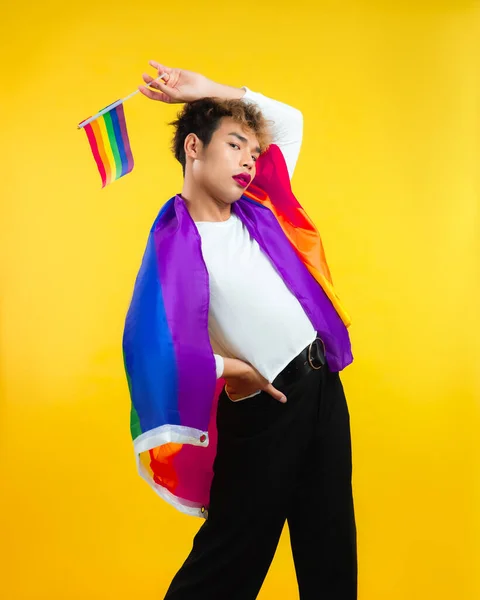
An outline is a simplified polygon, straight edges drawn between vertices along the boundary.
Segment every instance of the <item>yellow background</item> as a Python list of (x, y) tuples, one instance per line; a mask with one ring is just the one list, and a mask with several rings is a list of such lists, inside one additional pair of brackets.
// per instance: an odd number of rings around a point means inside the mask
[[(242, 85), (300, 107), (305, 117), (304, 143), (294, 180), (295, 192), (320, 229), (337, 291), (354, 319), (351, 331), (355, 361), (342, 375), (350, 407), (354, 456), (354, 483), (358, 536), (360, 600), (475, 600), (480, 597), (478, 570), (478, 396), (478, 320), (478, 235), (477, 224), (479, 16), (477, 3), (464, 1), (332, 2), (257, 3), (120, 1), (85, 2), (50, 1), (2, 9), (1, 280), (1, 543), (2, 597), (8, 600), (54, 600), (160, 598), (188, 552), (201, 520), (182, 515), (160, 500), (136, 474), (129, 432), (129, 401), (121, 354), (123, 321), (149, 228), (162, 203), (181, 189), (181, 170), (169, 152), (170, 130), (166, 124), (179, 109), (136, 96), (124, 107), (136, 164), (134, 172), (103, 190), (84, 133), (76, 130), (76, 123), (135, 88), (150, 59), (201, 72), (223, 83)], [(259, 599), (298, 598), (286, 529)]]

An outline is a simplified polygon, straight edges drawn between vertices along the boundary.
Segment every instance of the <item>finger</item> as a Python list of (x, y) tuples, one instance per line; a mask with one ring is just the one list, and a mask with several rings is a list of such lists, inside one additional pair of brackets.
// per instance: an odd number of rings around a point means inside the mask
[(235, 394), (232, 389), (230, 392), (227, 388), (229, 386), (225, 386), (225, 391), (227, 396), (231, 401), (235, 401), (238, 396), (238, 394)]
[(142, 77), (145, 83), (149, 85), (151, 87), (156, 87), (156, 82), (155, 82), (153, 77), (148, 74), (144, 73), (143, 72)]
[[(158, 85), (157, 77), (153, 77), (147, 73), (142, 73), (142, 75), (143, 81), (151, 87), (153, 87), (157, 89), (159, 89), (157, 83)], [(163, 83), (168, 80), (169, 76), (165, 73), (160, 77), (163, 77)]]
[(167, 95), (161, 92), (155, 91), (145, 86), (139, 86), (138, 88), (141, 93), (147, 97), (153, 100), (160, 101), (167, 103), (171, 103), (171, 98)]
[(165, 95), (173, 100), (177, 98), (179, 93), (177, 89), (172, 87), (171, 85), (168, 85), (161, 80), (158, 80), (153, 83), (151, 87), (154, 87), (160, 91)]
[(172, 72), (172, 68), (166, 66), (161, 64), (156, 61), (150, 59), (149, 64), (159, 72), (159, 74), (165, 73), (169, 74)]
[(264, 390), (266, 392), (279, 401), (283, 403), (284, 403), (288, 400), (287, 399), (283, 393), (275, 388), (272, 384), (268, 384)]
[(146, 73), (142, 73), (142, 77), (145, 82), (150, 88), (154, 88), (159, 89), (158, 82), (150, 75)]

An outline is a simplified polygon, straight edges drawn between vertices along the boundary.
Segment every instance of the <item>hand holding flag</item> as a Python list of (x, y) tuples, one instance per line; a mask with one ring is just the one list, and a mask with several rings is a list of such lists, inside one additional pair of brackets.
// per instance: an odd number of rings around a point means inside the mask
[[(111, 104), (94, 115), (81, 122), (77, 127), (85, 130), (102, 182), (103, 187), (133, 170), (134, 163), (127, 131), (123, 106), (124, 102), (139, 93), (138, 89), (126, 97)], [(165, 73), (156, 79), (152, 79), (152, 83), (166, 77)]]
[(218, 84), (198, 73), (182, 69), (168, 67), (152, 60), (148, 63), (157, 70), (159, 76), (163, 77), (164, 81), (156, 80), (148, 74), (143, 74), (144, 82), (151, 87), (139, 86), (139, 91), (148, 98), (166, 103), (185, 103), (216, 95)]
[(148, 63), (158, 71), (157, 79), (144, 73), (143, 78), (146, 84), (141, 86), (135, 91), (124, 98), (113, 103), (79, 124), (77, 128), (84, 128), (99, 172), (101, 176), (103, 187), (130, 172), (133, 168), (134, 164), (127, 131), (123, 106), (124, 102), (140, 92), (150, 99), (170, 104), (190, 102), (208, 97), (241, 97), (244, 91), (219, 84), (196, 72), (166, 66), (152, 60)]

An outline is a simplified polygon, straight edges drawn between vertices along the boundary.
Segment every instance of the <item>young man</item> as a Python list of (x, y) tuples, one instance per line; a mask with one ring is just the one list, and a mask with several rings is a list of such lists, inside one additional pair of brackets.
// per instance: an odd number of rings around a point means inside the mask
[[(150, 453), (143, 462), (159, 494), (185, 513), (198, 514), (198, 498), (182, 477), (200, 478), (202, 470), (187, 444), (206, 454), (205, 411), (211, 411), (218, 435), (212, 479), (204, 478), (197, 486), (209, 484), (209, 496), (201, 512), (209, 515), (195, 537), (192, 550), (168, 589), (166, 600), (248, 600), (256, 598), (272, 560), (284, 523), (288, 521), (293, 555), (301, 599), (354, 600), (357, 596), (356, 532), (351, 481), (352, 470), (349, 414), (339, 372), (353, 361), (347, 330), (350, 321), (334, 293), (319, 236), (292, 193), (289, 184), (301, 148), (303, 120), (300, 111), (247, 89), (221, 85), (187, 70), (175, 69), (151, 62), (165, 80), (139, 89), (153, 101), (186, 103), (174, 124), (173, 150), (184, 172), (183, 190), (163, 208), (153, 227), (127, 319), (124, 341), (125, 359), (132, 396), (132, 426), (138, 455)], [(211, 404), (216, 370), (218, 407)], [(153, 419), (156, 401), (161, 407), (158, 418)], [(205, 416), (196, 420), (191, 414), (198, 410)], [(154, 399), (158, 387), (162, 389), (161, 400)], [(144, 74), (144, 82), (151, 83), (154, 78)]]

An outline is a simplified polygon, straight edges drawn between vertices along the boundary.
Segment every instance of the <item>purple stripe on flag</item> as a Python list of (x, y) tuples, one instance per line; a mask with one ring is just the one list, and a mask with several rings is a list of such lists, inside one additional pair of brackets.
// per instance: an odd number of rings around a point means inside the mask
[(243, 222), (253, 239), (257, 241), (260, 247), (270, 259), (277, 269), (288, 288), (296, 296), (326, 347), (326, 357), (329, 368), (333, 371), (340, 371), (353, 361), (348, 331), (323, 289), (316, 281), (295, 251), (282, 230), (280, 225), (271, 211), (263, 206), (256, 206), (254, 201), (243, 198), (232, 205), (232, 210)]
[(209, 290), (208, 272), (202, 258), (200, 237), (180, 195), (176, 196), (174, 203), (170, 210), (175, 210), (176, 215), (166, 215), (166, 222), (161, 229), (154, 232), (154, 236), (165, 311), (172, 338), (177, 365), (178, 387), (178, 409), (182, 425), (193, 427), (207, 431), (209, 423), (211, 404), (214, 396), (216, 384), (216, 374), (215, 361), (211, 347), (208, 330)]
[(128, 173), (132, 171), (134, 165), (134, 161), (129, 141), (124, 112), (123, 104), (120, 104), (116, 109), (116, 111), (120, 128), (128, 166), (124, 174)]

